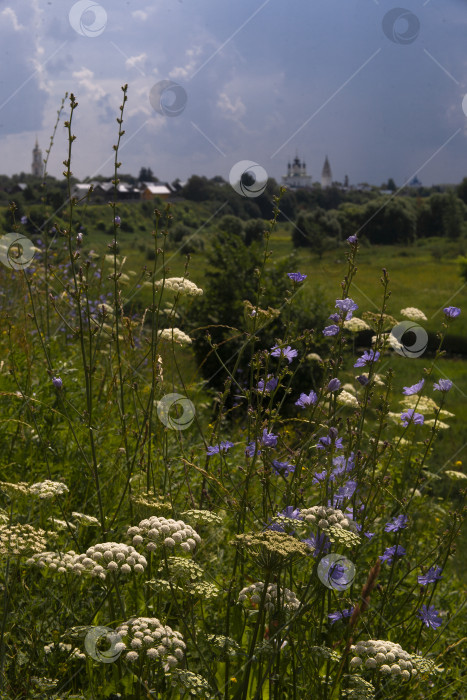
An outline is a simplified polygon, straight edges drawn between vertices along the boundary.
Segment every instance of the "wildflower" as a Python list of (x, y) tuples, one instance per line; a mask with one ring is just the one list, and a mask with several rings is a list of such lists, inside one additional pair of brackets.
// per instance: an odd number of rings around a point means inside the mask
[(114, 221), (117, 226), (119, 226), (121, 224), (121, 220), (120, 216), (116, 215), (118, 216), (115, 216)]
[(20, 222), (22, 225), (26, 225), (28, 221), (28, 220), (27, 216), (22, 216), (20, 220)]
[(353, 407), (358, 407), (359, 405), (358, 400), (352, 394), (347, 391), (343, 390), (337, 397), (337, 403), (348, 406)]
[(376, 362), (380, 356), (380, 352), (371, 350), (363, 353), (362, 357), (358, 359), (354, 366), (355, 367), (362, 367), (369, 363)]
[(388, 675), (399, 676), (405, 680), (409, 680), (417, 675), (418, 671), (417, 666), (422, 659), (421, 657), (410, 654), (402, 649), (400, 645), (396, 643), (384, 640), (371, 640), (359, 640), (356, 645), (351, 645), (350, 649), (352, 653), (357, 655), (351, 659), (350, 664), (352, 667), (363, 666), (364, 669), (373, 670)]
[(99, 520), (93, 516), (92, 516), (78, 512), (72, 512), (72, 517), (76, 520), (82, 524), (86, 526), (93, 525), (100, 525)]
[(328, 384), (327, 389), (329, 391), (335, 391), (339, 389), (341, 385), (341, 383), (339, 379), (335, 378), (332, 378)]
[(210, 456), (215, 455), (213, 454), (218, 454), (220, 451), (225, 452), (229, 449), (234, 446), (234, 443), (233, 443), (229, 441), (223, 441), (219, 444), (214, 446), (209, 446), (207, 449), (207, 455)]
[(418, 413), (414, 412), (414, 409), (409, 409), (400, 415), (403, 427), (408, 427), (409, 422), (412, 422), (417, 425), (417, 424), (422, 425), (424, 422), (424, 416)]
[(272, 349), (271, 356), (274, 357), (284, 357), (288, 360), (289, 364), (298, 354), (297, 350), (293, 349), (289, 346), (285, 348), (280, 348), (276, 344)]
[(52, 382), (55, 388), (60, 389), (62, 388), (63, 384), (62, 379), (58, 377), (53, 377), (52, 380)]
[(443, 309), (444, 312), (447, 318), (455, 318), (459, 316), (461, 312), (461, 309), (457, 307), (450, 306), (448, 307)]
[(424, 385), (425, 381), (426, 380), (422, 379), (419, 382), (409, 387), (404, 387), (403, 390), (403, 394), (407, 396), (409, 396), (417, 393), (421, 390)]
[(344, 311), (345, 314), (345, 320), (350, 320), (354, 311), (358, 309), (358, 305), (350, 298), (343, 299), (337, 300), (335, 305), (341, 312), (342, 316)]
[(436, 383), (434, 384), (433, 389), (436, 390), (443, 392), (449, 392), (453, 385), (453, 383), (451, 380), (447, 379), (441, 379)]
[(268, 377), (265, 385), (264, 380), (260, 380), (258, 383), (257, 388), (258, 391), (268, 393), (275, 390), (278, 384), (278, 379), (273, 377), (272, 375), (268, 374)]
[(345, 499), (350, 499), (356, 491), (357, 487), (357, 482), (353, 480), (349, 480), (344, 485), (340, 487), (337, 493), (333, 499), (333, 507), (340, 507)]
[(299, 283), (303, 281), (307, 278), (307, 274), (302, 274), (298, 272), (294, 272), (296, 273), (287, 273), (287, 276), (292, 280), (297, 283)]
[(295, 472), (295, 465), (291, 465), (290, 463), (286, 462), (281, 462), (277, 460), (273, 460), (271, 465), (276, 475), (282, 473), (286, 477), (291, 473)]
[(304, 520), (309, 523), (317, 527), (321, 530), (328, 530), (332, 527), (339, 529), (355, 532), (356, 528), (356, 524), (353, 520), (348, 518), (340, 509), (328, 506), (314, 506), (306, 509), (302, 509), (301, 513)]
[(344, 328), (349, 331), (355, 333), (367, 330), (371, 330), (367, 323), (363, 320), (356, 317), (351, 318), (351, 319), (344, 321)]
[(309, 353), (306, 357), (307, 360), (311, 361), (322, 362), (322, 359), (319, 354), (315, 353)]
[(325, 327), (323, 331), (322, 331), (324, 336), (334, 336), (338, 334), (339, 332), (339, 327), (336, 325), (332, 325)]
[(431, 567), (425, 574), (418, 576), (418, 583), (424, 586), (430, 583), (433, 583), (443, 577), (441, 576), (442, 568), (441, 567)]
[(295, 402), (295, 405), (304, 408), (310, 404), (314, 405), (317, 401), (318, 398), (316, 393), (314, 391), (310, 391), (310, 392), (307, 396), (304, 392), (300, 394), (300, 398)]
[(311, 555), (316, 558), (319, 555), (328, 553), (331, 546), (331, 543), (328, 537), (323, 533), (316, 535), (312, 532), (308, 538), (302, 540), (307, 546), (314, 550)]
[(391, 522), (387, 523), (384, 529), (387, 532), (398, 532), (403, 529), (407, 528), (408, 517), (404, 515), (400, 515), (395, 517)]
[(333, 612), (335, 613), (328, 614), (328, 618), (330, 619), (331, 623), (332, 624), (337, 621), (341, 619), (350, 617), (352, 614), (354, 609), (353, 607), (342, 610), (342, 611)]
[(202, 539), (192, 527), (181, 520), (167, 519), (163, 517), (151, 516), (150, 518), (141, 520), (138, 525), (130, 527), (127, 532), (128, 536), (132, 537), (133, 545), (137, 546), (146, 542), (146, 549), (149, 551), (154, 551), (159, 547), (163, 545), (172, 548), (177, 545), (185, 552), (192, 552)]
[(297, 519), (302, 520), (303, 518), (301, 514), (299, 509), (292, 506), (288, 506), (282, 511), (276, 515), (291, 519)]
[(406, 555), (406, 550), (402, 546), (398, 545), (394, 545), (394, 546), (387, 548), (383, 554), (379, 557), (382, 563), (386, 561), (391, 564), (394, 556), (399, 557)]
[(83, 233), (81, 232), (79, 232), (76, 237), (76, 242), (78, 247), (82, 244), (83, 238)]
[(439, 612), (435, 610), (434, 606), (432, 605), (427, 608), (426, 604), (421, 607), (417, 612), (417, 615), (427, 627), (432, 627), (430, 628), (435, 629), (442, 624), (442, 620), (439, 616)]
[(366, 386), (367, 385), (369, 380), (367, 375), (359, 375), (361, 376), (357, 376), (356, 379), (362, 386)]
[(462, 472), (457, 471), (453, 470), (447, 470), (443, 473), (449, 478), (455, 481), (463, 481), (467, 480), (467, 475)]
[[(255, 441), (251, 441), (247, 446), (245, 450), (245, 454), (249, 457), (253, 457), (255, 453), (256, 449), (256, 443)], [(261, 454), (261, 450), (257, 449), (257, 454), (258, 456)]]
[(39, 496), (40, 499), (47, 499), (52, 498), (55, 496), (63, 495), (69, 492), (68, 488), (64, 483), (46, 480), (45, 481), (32, 484), (29, 488), (29, 491), (31, 494)]
[(159, 331), (159, 337), (163, 339), (172, 340), (177, 343), (181, 345), (188, 345), (192, 343), (192, 341), (190, 337), (178, 328), (173, 328), (171, 329), (166, 329)]
[(168, 625), (164, 625), (156, 618), (139, 617), (141, 618), (132, 618), (118, 626), (115, 631), (116, 636), (124, 640), (118, 650), (126, 653), (124, 658), (128, 661), (137, 661), (140, 657), (140, 653), (146, 652), (141, 658), (152, 660), (159, 659), (163, 662), (164, 671), (168, 672), (177, 665), (179, 661), (183, 660), (186, 645), (180, 632), (172, 630)]
[[(259, 604), (261, 600), (264, 589), (264, 582), (256, 582), (247, 587), (243, 588), (240, 592), (237, 601), (239, 603)], [(286, 610), (291, 611), (297, 610), (300, 606), (300, 602), (294, 592), (284, 587), (280, 587), (280, 599), (281, 607)], [(274, 611), (277, 607), (277, 599), (278, 597), (277, 584), (269, 584), (267, 590), (264, 601), (264, 608), (269, 611)]]
[(357, 243), (358, 239), (356, 234), (350, 236), (346, 239), (348, 243), (352, 245), (353, 244)]
[(339, 322), (341, 318), (339, 314), (335, 313), (333, 313), (327, 318), (330, 320), (334, 322), (334, 323), (338, 323)]
[(344, 449), (343, 443), (343, 439), (335, 437), (330, 433), (330, 435), (319, 438), (318, 443), (316, 446), (319, 449), (325, 449), (333, 445), (334, 449)]
[(314, 484), (318, 484), (326, 479), (327, 473), (326, 469), (321, 472), (313, 474), (313, 482)]
[(157, 280), (153, 286), (157, 289), (164, 288), (164, 291), (168, 290), (173, 291), (179, 294), (185, 294), (189, 296), (196, 296), (203, 295), (203, 290), (190, 280), (182, 277), (175, 277), (171, 278), (167, 278), (164, 280)]
[(335, 467), (331, 474), (330, 479), (333, 480), (337, 477), (347, 472), (351, 472), (355, 465), (354, 462), (354, 454), (352, 451), (347, 458), (342, 455), (334, 457), (332, 462)]
[(419, 321), (421, 320), (426, 321), (428, 320), (425, 314), (420, 310), (414, 307), (407, 307), (407, 308), (400, 310), (400, 314), (413, 321)]
[(21, 556), (33, 553), (38, 553), (44, 550), (46, 545), (46, 536), (51, 537), (51, 533), (47, 533), (41, 529), (34, 529), (31, 525), (27, 524), (7, 525), (8, 524), (0, 525), (0, 555), (16, 555)]
[(266, 447), (276, 447), (277, 443), (277, 440), (278, 436), (273, 434), (274, 433), (268, 433), (266, 428), (264, 429), (263, 430), (262, 439), (262, 444)]

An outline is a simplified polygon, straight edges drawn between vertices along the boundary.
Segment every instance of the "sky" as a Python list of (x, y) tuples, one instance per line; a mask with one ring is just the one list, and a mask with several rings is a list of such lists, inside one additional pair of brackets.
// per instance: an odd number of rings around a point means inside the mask
[[(193, 174), (229, 178), (230, 171), (240, 160), (254, 161), (279, 182), (297, 152), (315, 183), (320, 180), (324, 158), (328, 155), (334, 180), (380, 185), (392, 177), (398, 187), (416, 175), (424, 185), (460, 182), (467, 174), (467, 0), (401, 0), (402, 8), (392, 0), (119, 0), (0, 0), (0, 174), (31, 172), (32, 151), (36, 136), (45, 156), (64, 95), (73, 93), (78, 103), (73, 119), (72, 173), (78, 178), (101, 175), (111, 178), (123, 84), (129, 84), (120, 153), (121, 173), (138, 174), (141, 167), (150, 167), (160, 181), (185, 180)], [(70, 111), (67, 98), (50, 153), (47, 171), (60, 179), (68, 148), (63, 123)]]

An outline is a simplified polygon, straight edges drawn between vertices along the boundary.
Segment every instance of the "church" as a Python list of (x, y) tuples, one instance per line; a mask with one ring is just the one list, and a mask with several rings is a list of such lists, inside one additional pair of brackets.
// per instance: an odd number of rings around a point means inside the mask
[(32, 167), (31, 171), (33, 176), (38, 177), (43, 177), (44, 167), (43, 165), (42, 152), (38, 145), (37, 136), (35, 146), (32, 152), (33, 157), (32, 162)]
[[(287, 168), (287, 175), (282, 176), (282, 184), (291, 189), (311, 188), (312, 184), (312, 177), (307, 174), (305, 162), (300, 160), (297, 153), (293, 161), (294, 162), (289, 162)], [(324, 189), (332, 186), (332, 173), (327, 155), (326, 154), (321, 176), (321, 187)]]

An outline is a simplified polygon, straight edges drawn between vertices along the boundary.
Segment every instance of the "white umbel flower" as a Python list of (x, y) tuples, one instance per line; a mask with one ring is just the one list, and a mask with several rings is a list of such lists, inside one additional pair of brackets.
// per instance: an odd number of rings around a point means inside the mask
[(139, 617), (131, 619), (121, 624), (115, 631), (124, 641), (120, 644), (127, 650), (125, 656), (126, 660), (134, 662), (141, 658), (147, 661), (161, 661), (164, 669), (167, 672), (176, 667), (183, 658), (186, 646), (181, 633), (162, 623), (156, 618)]
[[(237, 600), (240, 604), (246, 602), (259, 604), (264, 590), (264, 582), (256, 582), (247, 587), (243, 588), (240, 592)], [(279, 590), (279, 596), (280, 604), (285, 610), (292, 611), (297, 610), (300, 606), (300, 602), (294, 592), (286, 588), (281, 587)], [(272, 612), (277, 606), (278, 592), (276, 584), (268, 584), (264, 605), (265, 609)]]
[(352, 317), (351, 319), (344, 321), (343, 327), (351, 332), (356, 333), (367, 330), (370, 330), (370, 326), (363, 320), (357, 317)]
[(163, 545), (172, 549), (178, 545), (184, 552), (189, 552), (194, 550), (197, 543), (201, 542), (201, 538), (198, 534), (192, 527), (181, 520), (167, 519), (163, 517), (153, 516), (143, 520), (136, 526), (130, 527), (127, 532), (128, 536), (132, 537), (133, 544), (137, 546), (145, 543), (147, 551), (154, 551)]
[(403, 316), (413, 321), (426, 321), (428, 320), (425, 314), (420, 310), (414, 307), (408, 307), (401, 310), (400, 313)]
[(355, 396), (348, 391), (342, 390), (338, 396), (337, 396), (336, 400), (338, 404), (345, 405), (351, 407), (358, 407), (359, 403)]
[(185, 294), (189, 296), (198, 296), (203, 294), (203, 290), (194, 283), (187, 279), (182, 277), (174, 277), (172, 278), (166, 278), (165, 281), (159, 280), (155, 282), (155, 288), (159, 290), (163, 286), (165, 290), (169, 290), (181, 294)]
[(159, 338), (167, 340), (172, 340), (177, 343), (181, 345), (189, 345), (193, 342), (190, 337), (178, 328), (171, 329), (165, 329), (159, 332)]
[(67, 494), (69, 491), (68, 487), (62, 483), (49, 480), (45, 480), (45, 481), (32, 484), (29, 488), (30, 493), (37, 496), (41, 499), (50, 499), (62, 495)]

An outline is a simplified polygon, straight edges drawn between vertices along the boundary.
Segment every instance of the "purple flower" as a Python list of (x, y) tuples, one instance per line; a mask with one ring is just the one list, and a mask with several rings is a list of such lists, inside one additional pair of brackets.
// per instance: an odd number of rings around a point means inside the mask
[(392, 521), (386, 524), (385, 528), (384, 528), (386, 532), (397, 532), (407, 527), (408, 517), (404, 515), (398, 515), (400, 516), (394, 517)]
[(431, 567), (425, 574), (418, 576), (418, 583), (424, 586), (430, 583), (433, 583), (443, 577), (441, 576), (442, 568), (441, 567)]
[(352, 235), (347, 238), (347, 242), (350, 244), (354, 244), (357, 243), (357, 235)]
[(362, 357), (358, 359), (354, 366), (355, 367), (363, 367), (368, 363), (375, 362), (380, 358), (380, 352), (371, 350), (363, 353)]
[[(250, 457), (253, 457), (255, 453), (256, 448), (256, 444), (255, 441), (251, 441), (247, 446), (245, 450), (245, 454)], [(261, 450), (257, 449), (257, 454), (258, 456), (261, 454)]]
[(293, 473), (295, 470), (295, 466), (287, 462), (281, 462), (277, 460), (273, 460), (271, 465), (276, 475), (277, 474), (283, 473), (284, 476), (287, 477), (289, 473)]
[(265, 386), (264, 380), (260, 380), (258, 383), (257, 388), (258, 391), (268, 393), (272, 391), (277, 387), (278, 383), (278, 379), (274, 378), (270, 373), (268, 376)]
[(287, 276), (292, 280), (297, 283), (304, 281), (307, 277), (307, 275), (306, 274), (302, 274), (298, 272), (294, 272), (296, 273), (287, 273)]
[(322, 533), (317, 536), (313, 533), (306, 539), (301, 540), (313, 550), (313, 557), (316, 557), (322, 554), (326, 554), (329, 550), (331, 546), (331, 543), (328, 537), (323, 533)]
[(326, 470), (321, 471), (323, 472), (313, 474), (313, 478), (312, 483), (317, 484), (318, 484), (326, 478), (327, 474)]
[[(349, 320), (352, 318), (353, 312), (358, 309), (358, 305), (350, 298), (345, 298), (347, 299), (336, 300), (335, 307), (339, 309), (340, 311), (345, 313), (345, 320)], [(343, 313), (340, 314), (343, 315)]]
[(422, 379), (419, 382), (409, 387), (404, 387), (403, 390), (403, 394), (407, 396), (412, 395), (417, 393), (421, 390), (424, 385), (425, 381), (426, 380)]
[(317, 395), (314, 391), (310, 391), (309, 396), (301, 392), (300, 397), (295, 403), (295, 405), (304, 408), (312, 403), (314, 405), (317, 401)]
[(407, 411), (401, 414), (401, 419), (403, 427), (407, 427), (410, 422), (421, 425), (424, 423), (424, 416), (418, 413), (415, 413), (414, 409), (408, 409)]
[(324, 336), (334, 336), (338, 334), (339, 332), (339, 327), (336, 325), (331, 325), (326, 327), (324, 327), (326, 328), (322, 331)]
[(26, 225), (28, 223), (28, 219), (27, 216), (22, 216), (20, 220), (20, 222), (22, 225)]
[(357, 482), (353, 480), (348, 480), (345, 485), (341, 486), (336, 494), (333, 499), (333, 507), (340, 508), (344, 500), (352, 497), (357, 488)]
[(331, 379), (327, 387), (328, 392), (329, 391), (335, 391), (339, 389), (341, 385), (340, 379), (334, 378), (332, 379)]
[(341, 611), (337, 611), (328, 615), (329, 618), (332, 624), (337, 621), (341, 619), (350, 617), (355, 609), (352, 607), (348, 608)]
[(52, 382), (55, 388), (59, 389), (63, 389), (62, 388), (63, 383), (61, 378), (57, 377), (53, 377), (52, 380)]
[(115, 216), (114, 221), (117, 226), (120, 225), (121, 221), (121, 220), (120, 216), (116, 215), (118, 216)]
[(278, 436), (273, 434), (274, 433), (268, 433), (266, 427), (263, 431), (262, 439), (261, 440), (263, 445), (267, 447), (276, 447), (277, 444), (277, 440)]
[(354, 461), (354, 454), (355, 453), (351, 452), (350, 456), (346, 458), (342, 455), (333, 458), (332, 462), (335, 467), (332, 472), (330, 478), (332, 480), (341, 475), (352, 470), (355, 466)]
[(390, 565), (394, 556), (399, 557), (406, 555), (406, 550), (402, 546), (398, 545), (391, 546), (393, 547), (386, 548), (385, 552), (379, 557), (382, 563), (383, 562), (387, 561)]
[(337, 430), (330, 428), (328, 436), (323, 437), (319, 438), (318, 443), (316, 446), (319, 449), (324, 449), (332, 445), (334, 446), (334, 449), (343, 449), (343, 438), (337, 438)]
[(211, 456), (220, 452), (225, 452), (229, 449), (234, 446), (234, 443), (227, 441), (223, 441), (219, 444), (214, 446), (209, 446), (207, 449), (207, 456)]
[(444, 312), (447, 318), (455, 318), (460, 315), (461, 311), (461, 309), (457, 307), (450, 306), (448, 307), (443, 309)]
[(361, 376), (357, 376), (356, 379), (362, 386), (365, 386), (369, 381), (368, 376), (364, 375), (359, 375)]
[(430, 628), (435, 629), (442, 624), (442, 619), (438, 616), (439, 612), (435, 610), (434, 606), (432, 604), (428, 609), (426, 605), (422, 605), (422, 607), (417, 611), (417, 615), (427, 627), (432, 627)]
[(288, 360), (289, 364), (298, 354), (297, 350), (293, 349), (288, 345), (285, 349), (280, 347), (276, 345), (272, 347), (271, 357), (279, 357), (283, 356)]
[(332, 313), (328, 318), (335, 323), (338, 323), (340, 320), (340, 315), (336, 313)]
[(285, 517), (290, 519), (294, 519), (301, 520), (304, 518), (300, 514), (300, 510), (297, 508), (293, 509), (295, 508), (292, 506), (287, 506), (283, 511), (277, 514), (279, 516)]
[(452, 380), (446, 379), (441, 379), (438, 381), (439, 382), (434, 384), (433, 388), (434, 390), (438, 390), (442, 392), (447, 392), (452, 388), (453, 384)]

